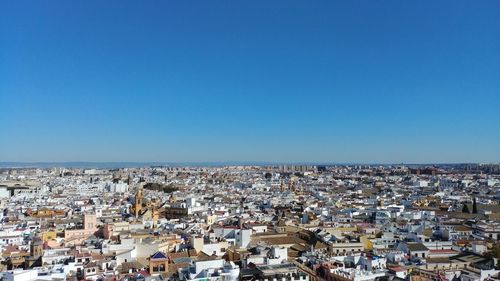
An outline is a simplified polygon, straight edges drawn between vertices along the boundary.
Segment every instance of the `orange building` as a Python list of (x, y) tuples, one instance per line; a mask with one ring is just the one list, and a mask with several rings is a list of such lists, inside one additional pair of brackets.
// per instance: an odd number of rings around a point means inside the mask
[(81, 244), (84, 240), (93, 235), (97, 230), (97, 219), (95, 214), (84, 214), (83, 221), (83, 229), (77, 229), (65, 230), (64, 235), (65, 233), (65, 245), (76, 245)]

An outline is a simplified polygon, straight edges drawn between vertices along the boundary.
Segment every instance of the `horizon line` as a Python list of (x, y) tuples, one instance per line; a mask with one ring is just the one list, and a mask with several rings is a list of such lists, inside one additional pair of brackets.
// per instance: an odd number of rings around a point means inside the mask
[(186, 162), (178, 161), (165, 162), (161, 161), (0, 161), (0, 168), (53, 168), (59, 167), (72, 168), (125, 168), (161, 166), (186, 167), (233, 166), (262, 166), (301, 165), (324, 166), (343, 166), (366, 165), (373, 166), (377, 165), (386, 166), (400, 165), (413, 166), (454, 165), (479, 164), (485, 165), (500, 164), (500, 162), (439, 162), (417, 163), (393, 162), (349, 162), (303, 161), (279, 161), (275, 162), (271, 161), (184, 161)]

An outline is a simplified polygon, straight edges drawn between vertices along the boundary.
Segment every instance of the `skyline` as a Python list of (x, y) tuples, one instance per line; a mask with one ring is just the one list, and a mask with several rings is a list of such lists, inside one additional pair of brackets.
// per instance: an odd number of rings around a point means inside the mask
[(97, 169), (110, 169), (133, 168), (168, 167), (208, 167), (227, 167), (244, 166), (249, 167), (253, 166), (258, 167), (289, 166), (327, 166), (325, 167), (342, 166), (348, 167), (357, 166), (377, 166), (394, 167), (398, 166), (411, 167), (443, 167), (448, 168), (453, 166), (458, 167), (465, 165), (492, 166), (500, 163), (412, 163), (378, 163), (374, 162), (366, 163), (347, 163), (325, 162), (235, 162), (237, 161), (229, 162), (82, 162), (72, 161), (74, 162), (0, 162), (0, 169), (17, 168), (23, 169), (38, 168), (42, 169), (51, 168), (74, 168)]
[(0, 12), (0, 119), (0, 162), (168, 162), (387, 163), (500, 163), (500, 78), (500, 22), (498, 1), (440, 1), (429, 3), (415, 3), (395, 1), (343, 3), (322, 1), (310, 3), (284, 1), (266, 2), (201, 1), (140, 3), (117, 1), (103, 3), (98, 1), (52, 2), (18, 1), (4, 4)]

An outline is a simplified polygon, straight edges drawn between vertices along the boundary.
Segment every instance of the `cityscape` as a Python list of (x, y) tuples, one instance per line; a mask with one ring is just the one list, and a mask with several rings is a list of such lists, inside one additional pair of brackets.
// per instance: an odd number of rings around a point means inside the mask
[(7, 280), (346, 280), (494, 280), (500, 272), (498, 267), (500, 230), (500, 164), (459, 164), (453, 165), (379, 165), (340, 165), (216, 166), (212, 167), (156, 166), (137, 168), (98, 169), (94, 168), (0, 168), (1, 226), (0, 238), (3, 278)]
[(0, 281), (447, 281), (500, 281), (500, 0), (449, 0), (417, 1), (391, 0), (304, 0), (172, 0), (150, 1), (116, 0), (14, 0), (0, 4)]

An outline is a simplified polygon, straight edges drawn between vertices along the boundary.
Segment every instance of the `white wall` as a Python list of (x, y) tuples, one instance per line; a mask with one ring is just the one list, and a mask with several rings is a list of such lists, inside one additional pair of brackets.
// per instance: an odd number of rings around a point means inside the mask
[(0, 198), (10, 198), (10, 193), (6, 187), (0, 187)]

